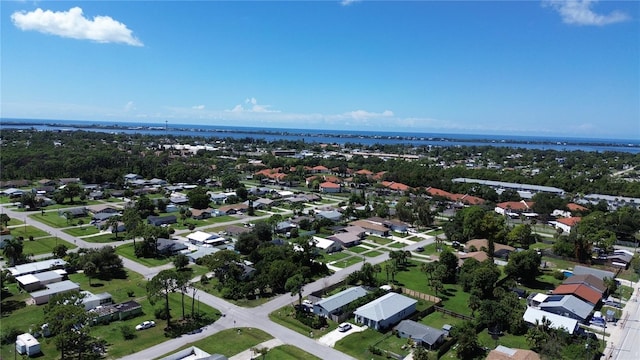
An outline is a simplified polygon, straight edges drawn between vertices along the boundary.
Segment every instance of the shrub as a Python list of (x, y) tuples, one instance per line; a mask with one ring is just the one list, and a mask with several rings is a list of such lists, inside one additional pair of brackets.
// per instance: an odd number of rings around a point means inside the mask
[(135, 295), (134, 296), (134, 291), (128, 291), (127, 294), (129, 297), (134, 297)]
[(7, 330), (2, 332), (2, 336), (0, 338), (0, 343), (5, 344), (10, 344), (14, 343), (18, 335), (19, 335), (24, 332), (20, 330), (15, 328), (11, 328)]
[(560, 280), (564, 280), (565, 276), (563, 272), (559, 271), (554, 271), (553, 273), (553, 277), (556, 279)]
[(131, 326), (124, 324), (120, 326), (120, 330), (122, 335), (125, 340), (130, 340), (134, 338), (135, 337), (135, 333)]
[(155, 317), (158, 319), (165, 320), (168, 318), (168, 314), (165, 308), (163, 307), (159, 308), (156, 308), (154, 312)]

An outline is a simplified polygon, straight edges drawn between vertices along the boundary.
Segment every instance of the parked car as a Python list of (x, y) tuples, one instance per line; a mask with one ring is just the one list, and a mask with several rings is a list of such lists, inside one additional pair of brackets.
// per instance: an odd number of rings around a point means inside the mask
[(346, 332), (352, 328), (351, 324), (347, 323), (341, 323), (338, 327), (339, 332)]
[(416, 248), (416, 252), (423, 252), (425, 250), (424, 247), (421, 246)]
[(136, 330), (142, 330), (150, 328), (155, 326), (156, 325), (154, 321), (145, 321), (135, 326)]

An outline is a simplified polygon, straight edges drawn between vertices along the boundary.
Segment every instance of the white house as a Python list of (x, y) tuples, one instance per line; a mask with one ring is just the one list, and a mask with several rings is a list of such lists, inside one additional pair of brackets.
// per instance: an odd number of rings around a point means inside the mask
[(417, 300), (392, 292), (391, 292), (358, 308), (354, 313), (356, 323), (362, 324), (376, 330), (383, 330), (399, 322), (416, 311)]
[(186, 236), (190, 243), (197, 245), (201, 245), (208, 244), (213, 246), (221, 242), (224, 243), (225, 239), (217, 235), (201, 231), (197, 231)]
[(320, 249), (324, 252), (326, 253), (330, 253), (338, 251), (340, 251), (342, 248), (341, 244), (334, 240), (318, 237), (314, 236), (313, 239), (315, 243), (316, 248)]

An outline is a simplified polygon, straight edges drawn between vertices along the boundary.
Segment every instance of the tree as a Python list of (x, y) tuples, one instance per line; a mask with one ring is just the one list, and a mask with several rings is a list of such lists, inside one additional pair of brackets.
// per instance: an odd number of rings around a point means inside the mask
[(442, 281), (450, 284), (455, 283), (458, 264), (458, 258), (447, 248), (441, 252), (439, 262), (440, 264), (444, 265), (445, 269), (445, 275)]
[(480, 347), (474, 324), (472, 321), (466, 321), (453, 329), (453, 335), (457, 340), (456, 356), (460, 359), (472, 359), (476, 357), (480, 351)]
[(124, 211), (122, 217), (128, 236), (132, 238), (134, 245), (134, 250), (136, 246), (136, 237), (141, 235), (142, 220), (140, 214), (136, 208), (128, 207)]
[(186, 255), (182, 254), (178, 254), (173, 258), (173, 263), (177, 271), (178, 270), (179, 271), (186, 268), (187, 267), (189, 263), (189, 259)]
[(7, 227), (9, 222), (11, 219), (7, 214), (3, 213), (1, 213), (0, 216), (0, 224), (2, 224), (2, 226), (6, 228)]
[(67, 255), (68, 248), (66, 245), (62, 244), (57, 244), (59, 245), (54, 246), (52, 250), (52, 254), (56, 257), (58, 258), (62, 258)]
[(511, 245), (515, 245), (516, 242), (521, 245), (525, 249), (529, 247), (529, 245), (535, 242), (535, 236), (532, 232), (530, 224), (518, 224), (511, 229), (507, 236), (508, 243)]
[(118, 230), (120, 220), (120, 216), (113, 216), (108, 218), (106, 223), (108, 228), (111, 228), (111, 232), (114, 233), (116, 242), (118, 239)]
[(64, 196), (64, 198), (69, 198), (71, 204), (75, 201), (72, 199), (76, 196), (80, 195), (80, 194), (82, 190), (79, 184), (77, 183), (69, 183), (63, 186), (62, 192)]
[(101, 353), (95, 349), (99, 349), (105, 345), (92, 337), (90, 331), (91, 313), (86, 311), (82, 302), (83, 295), (76, 291), (56, 295), (51, 298), (44, 309), (44, 320), (49, 326), (49, 328), (54, 336), (54, 340), (56, 347), (61, 353), (61, 359), (100, 359)]
[(165, 299), (165, 305), (164, 310), (167, 316), (167, 328), (171, 328), (171, 317), (169, 305), (169, 294), (176, 289), (179, 276), (175, 270), (162, 270), (147, 283), (146, 288), (149, 299), (153, 304), (160, 299)]
[(298, 295), (300, 306), (302, 303), (302, 295), (304, 284), (304, 279), (302, 275), (298, 273), (292, 277), (287, 280), (285, 284), (285, 290), (291, 293), (291, 296)]
[(89, 280), (89, 284), (91, 287), (91, 279), (97, 276), (98, 270), (97, 266), (92, 261), (88, 261), (84, 264), (83, 269), (83, 271), (85, 275)]
[(146, 195), (143, 195), (139, 197), (139, 198), (135, 203), (135, 208), (139, 215), (141, 219), (145, 219), (149, 216), (154, 214), (155, 207), (153, 203)]
[(6, 257), (10, 260), (9, 262), (12, 267), (18, 264), (23, 257), (23, 245), (22, 240), (15, 238), (5, 240), (5, 244), (3, 249), (3, 253), (5, 257)]
[(180, 290), (181, 296), (182, 319), (186, 318), (185, 317), (185, 305), (184, 300), (185, 294), (188, 290), (190, 286), (190, 272), (177, 272), (176, 289)]
[(530, 284), (535, 281), (536, 277), (540, 274), (539, 268), (541, 260), (541, 256), (534, 249), (523, 251), (510, 253), (508, 263), (504, 269), (506, 274), (514, 279), (519, 279), (524, 283)]
[(207, 193), (206, 188), (201, 187), (197, 187), (187, 193), (189, 204), (192, 208), (199, 209), (205, 209), (209, 207), (210, 197)]

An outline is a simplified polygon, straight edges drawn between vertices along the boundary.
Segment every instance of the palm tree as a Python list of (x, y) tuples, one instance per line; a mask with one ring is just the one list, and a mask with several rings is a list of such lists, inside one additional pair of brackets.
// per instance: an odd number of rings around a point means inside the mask
[(107, 219), (107, 226), (111, 228), (111, 232), (115, 234), (115, 240), (118, 240), (118, 230), (120, 220), (120, 216), (113, 216)]
[(19, 261), (23, 254), (23, 246), (22, 242), (18, 239), (13, 238), (11, 239), (5, 240), (5, 243), (3, 251), (4, 256), (8, 258), (11, 266), (15, 266), (18, 261)]

